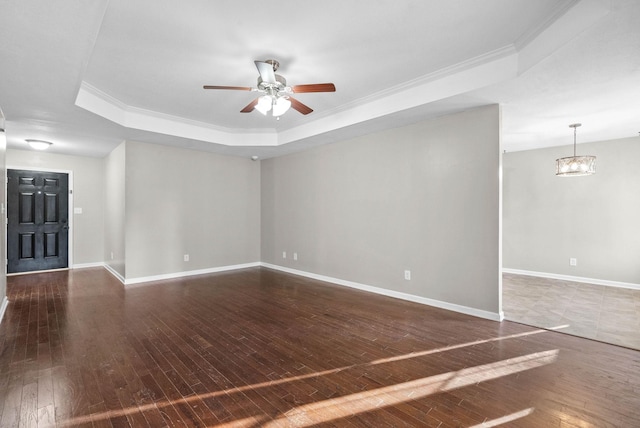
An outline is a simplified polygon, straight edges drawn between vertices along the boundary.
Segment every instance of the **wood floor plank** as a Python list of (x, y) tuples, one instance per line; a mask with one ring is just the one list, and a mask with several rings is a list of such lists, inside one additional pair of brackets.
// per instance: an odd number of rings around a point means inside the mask
[(22, 391), (20, 415), (20, 427), (37, 428), (38, 424), (38, 385), (36, 381), (23, 386)]
[(37, 408), (47, 408), (54, 405), (54, 397), (53, 386), (52, 369), (46, 369), (41, 372), (37, 380)]
[(599, 426), (640, 426), (640, 352), (509, 322), (499, 323), (260, 268), (191, 277), (126, 289), (102, 268), (93, 268), (9, 277), (7, 290), (10, 303), (0, 327), (0, 426), (45, 426), (55, 423), (67, 426), (122, 427), (286, 426), (312, 424), (325, 427), (416, 426), (440, 427), (471, 426), (513, 419), (511, 425), (524, 427)]
[(52, 404), (42, 407), (38, 408), (38, 415), (37, 426), (40, 428), (49, 428), (55, 426), (56, 422), (55, 421), (55, 406)]
[(0, 419), (0, 426), (7, 427), (15, 427), (19, 426), (21, 415), (20, 411), (22, 402), (22, 384), (13, 383), (9, 386), (5, 397), (2, 416)]
[(89, 410), (90, 417), (93, 427), (98, 428), (112, 428), (113, 426), (110, 420), (109, 413), (104, 403), (97, 403), (99, 404), (92, 405)]

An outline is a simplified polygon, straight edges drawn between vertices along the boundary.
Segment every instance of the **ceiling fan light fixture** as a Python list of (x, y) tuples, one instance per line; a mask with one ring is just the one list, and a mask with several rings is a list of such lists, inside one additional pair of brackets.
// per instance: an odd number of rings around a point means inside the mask
[(281, 97), (275, 100), (273, 104), (272, 116), (276, 117), (280, 116), (287, 112), (291, 106), (291, 103), (287, 98)]
[(277, 119), (291, 108), (304, 115), (314, 112), (311, 108), (291, 96), (291, 94), (298, 93), (336, 92), (334, 83), (327, 83), (307, 84), (291, 86), (287, 86), (287, 80), (282, 76), (275, 73), (279, 66), (278, 61), (270, 59), (265, 61), (257, 60), (253, 62), (258, 70), (257, 87), (237, 86), (203, 85), (203, 89), (230, 90), (234, 90), (258, 92), (262, 95), (254, 99), (239, 112), (244, 113), (249, 113), (255, 110), (266, 116), (269, 111), (272, 111), (272, 116)]
[(258, 102), (255, 107), (256, 111), (257, 110), (264, 115), (266, 115), (268, 111), (270, 111), (272, 107), (272, 99), (269, 95), (264, 95), (259, 98)]
[(52, 144), (52, 143), (47, 141), (41, 140), (29, 139), (24, 140), (29, 144), (30, 147), (36, 150), (45, 150), (49, 148)]
[(576, 128), (582, 125), (579, 123), (575, 123), (568, 126), (574, 129), (574, 154), (573, 156), (556, 159), (556, 176), (566, 177), (575, 176), (582, 176), (595, 174), (596, 158), (597, 157), (588, 155), (584, 156), (576, 156)]

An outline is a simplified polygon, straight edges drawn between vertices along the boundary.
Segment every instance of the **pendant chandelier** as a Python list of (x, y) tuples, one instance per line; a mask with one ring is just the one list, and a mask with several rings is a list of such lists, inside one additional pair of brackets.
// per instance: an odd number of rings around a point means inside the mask
[(575, 123), (568, 126), (574, 129), (574, 152), (573, 156), (556, 159), (556, 175), (565, 177), (572, 176), (582, 176), (595, 174), (595, 166), (596, 156), (576, 156), (576, 128), (582, 125), (579, 123)]

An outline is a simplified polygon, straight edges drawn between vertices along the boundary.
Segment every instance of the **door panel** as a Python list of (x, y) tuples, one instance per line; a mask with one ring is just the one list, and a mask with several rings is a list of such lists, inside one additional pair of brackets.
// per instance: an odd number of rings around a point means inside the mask
[(8, 170), (7, 201), (8, 208), (7, 243), (8, 261), (7, 272), (11, 273), (33, 271), (68, 267), (68, 174), (22, 170)]
[(24, 233), (24, 234), (19, 235), (20, 249), (19, 253), (21, 259), (31, 259), (35, 258), (35, 234)]

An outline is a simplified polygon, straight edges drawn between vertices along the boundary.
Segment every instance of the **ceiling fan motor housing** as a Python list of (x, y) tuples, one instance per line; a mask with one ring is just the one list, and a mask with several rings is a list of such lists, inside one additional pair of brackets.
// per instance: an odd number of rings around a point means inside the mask
[(286, 79), (280, 75), (275, 74), (275, 82), (264, 82), (262, 77), (258, 77), (257, 81), (257, 85), (258, 89), (263, 90), (274, 89), (277, 91), (283, 91), (286, 86)]
[(275, 73), (279, 67), (279, 63), (277, 60), (271, 59), (267, 59), (269, 60), (265, 60), (264, 62), (269, 64), (272, 65), (273, 70)]

